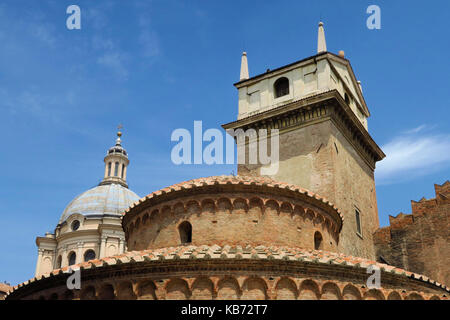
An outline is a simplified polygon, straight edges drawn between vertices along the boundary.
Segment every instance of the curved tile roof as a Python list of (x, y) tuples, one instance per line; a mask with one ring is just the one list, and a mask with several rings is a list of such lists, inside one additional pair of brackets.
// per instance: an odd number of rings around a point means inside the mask
[(129, 189), (118, 184), (110, 184), (106, 185), (100, 185), (88, 190), (75, 198), (65, 209), (61, 216), (59, 223), (64, 222), (71, 214), (78, 213), (86, 216), (101, 215), (116, 215), (120, 217), (122, 212), (132, 203), (138, 200), (139, 196)]
[[(71, 266), (72, 269), (77, 269), (86, 270), (130, 263), (157, 263), (162, 260), (189, 260), (193, 259), (200, 260), (226, 260), (241, 259), (264, 260), (276, 260), (293, 261), (341, 266), (348, 266), (356, 268), (367, 268), (370, 266), (377, 266), (382, 271), (402, 277), (415, 279), (425, 283), (429, 283), (450, 293), (450, 288), (431, 279), (425, 276), (407, 271), (396, 267), (357, 257), (349, 256), (342, 254), (319, 250), (309, 250), (298, 248), (279, 247), (273, 246), (269, 247), (263, 246), (251, 247), (253, 246), (224, 246), (214, 245), (210, 246), (204, 245), (202, 246), (186, 246), (170, 247), (137, 251), (131, 251), (118, 255), (97, 259)], [(69, 267), (64, 267), (38, 277), (35, 277), (25, 282), (14, 287), (14, 291), (19, 289), (29, 284), (39, 280), (63, 274), (68, 272)]]
[(13, 286), (12, 288), (11, 286), (4, 283), (0, 283), (0, 292), (4, 292), (6, 293), (11, 290), (12, 290)]
[(314, 200), (324, 204), (337, 213), (342, 221), (345, 219), (339, 209), (332, 203), (325, 198), (301, 187), (289, 183), (279, 182), (267, 177), (256, 176), (258, 177), (236, 175), (238, 176), (226, 175), (214, 176), (194, 179), (179, 183), (159, 190), (151, 193), (132, 204), (124, 211), (123, 216), (133, 211), (135, 207), (146, 201), (153, 199), (165, 194), (210, 186), (219, 185), (237, 185), (260, 186), (265, 186), (270, 188), (287, 190), (304, 195)]

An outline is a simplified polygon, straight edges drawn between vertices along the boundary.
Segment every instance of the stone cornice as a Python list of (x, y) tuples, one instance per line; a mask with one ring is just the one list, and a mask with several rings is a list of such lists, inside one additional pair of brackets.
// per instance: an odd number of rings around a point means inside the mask
[(256, 128), (279, 129), (280, 133), (323, 121), (332, 120), (348, 140), (355, 148), (372, 170), (374, 170), (376, 162), (382, 160), (385, 156), (382, 150), (375, 142), (348, 105), (345, 102), (337, 90), (332, 90), (321, 93), (292, 102), (239, 120), (222, 125), (224, 129), (240, 129)]
[(57, 240), (55, 238), (43, 237), (36, 237), (36, 245), (39, 246), (40, 246), (44, 244), (54, 246), (56, 246)]
[(56, 240), (58, 243), (62, 241), (66, 240), (83, 236), (96, 235), (100, 236), (99, 235), (98, 229), (89, 229), (85, 230), (80, 230), (69, 232), (64, 233), (60, 235), (56, 238)]

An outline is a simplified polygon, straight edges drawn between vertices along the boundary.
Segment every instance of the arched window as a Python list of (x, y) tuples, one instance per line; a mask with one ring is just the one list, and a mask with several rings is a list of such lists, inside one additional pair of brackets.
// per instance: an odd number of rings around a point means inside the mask
[(87, 250), (84, 254), (84, 260), (85, 262), (91, 260), (95, 259), (96, 255), (94, 251), (92, 250)]
[(180, 240), (182, 244), (191, 243), (192, 241), (192, 226), (188, 221), (184, 221), (178, 227), (180, 235)]
[(62, 265), (62, 259), (61, 255), (59, 255), (56, 261), (56, 265), (55, 267), (56, 269), (60, 269)]
[(289, 93), (289, 80), (285, 77), (281, 77), (283, 78), (279, 78), (274, 84), (274, 86), (275, 98), (290, 94)]
[(314, 235), (314, 249), (317, 250), (322, 250), (323, 248), (323, 240), (322, 236), (320, 232), (316, 231)]
[(111, 176), (111, 167), (112, 165), (110, 161), (108, 164), (108, 177)]
[(121, 176), (122, 180), (124, 178), (124, 174), (125, 166), (126, 165), (122, 164)]
[(118, 177), (116, 176), (118, 176), (119, 162), (115, 162), (114, 176)]
[(68, 262), (69, 266), (72, 265), (74, 265), (76, 262), (76, 256), (75, 251), (74, 253), (73, 251), (69, 253)]

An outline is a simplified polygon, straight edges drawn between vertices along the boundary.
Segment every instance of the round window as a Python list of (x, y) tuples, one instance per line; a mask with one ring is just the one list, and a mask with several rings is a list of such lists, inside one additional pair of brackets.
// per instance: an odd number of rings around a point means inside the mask
[(80, 222), (78, 220), (74, 220), (76, 221), (73, 221), (71, 227), (72, 231), (74, 231), (78, 230), (80, 226)]

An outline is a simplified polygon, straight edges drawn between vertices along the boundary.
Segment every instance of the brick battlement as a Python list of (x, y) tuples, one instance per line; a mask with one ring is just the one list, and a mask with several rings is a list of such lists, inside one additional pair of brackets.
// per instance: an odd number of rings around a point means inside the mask
[(449, 199), (450, 191), (450, 182), (448, 179), (444, 184), (440, 185), (435, 184), (435, 189), (436, 197), (437, 199), (439, 194), (440, 195), (446, 196), (447, 200)]
[(450, 283), (450, 234), (449, 230), (450, 224), (450, 182), (446, 181), (443, 185), (434, 184), (436, 197), (431, 199), (427, 199), (423, 198), (418, 201), (411, 201), (412, 213), (408, 214), (401, 213), (394, 217), (389, 215), (390, 226), (384, 227), (377, 230), (374, 234), (374, 243), (376, 250), (378, 260), (383, 260), (395, 266), (415, 272), (419, 272), (444, 283)]

